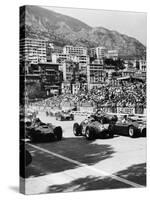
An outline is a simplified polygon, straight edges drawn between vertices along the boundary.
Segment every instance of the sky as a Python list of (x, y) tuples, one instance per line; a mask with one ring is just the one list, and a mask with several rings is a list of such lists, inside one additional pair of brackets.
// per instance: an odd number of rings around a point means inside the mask
[(96, 9), (87, 9), (71, 8), (53, 7), (49, 7), (43, 6), (44, 8), (49, 9), (56, 12), (73, 17), (80, 20), (90, 26), (95, 27), (102, 27), (117, 31), (121, 33), (135, 38), (145, 45), (146, 45), (147, 33), (147, 17), (146, 13), (141, 12), (137, 12), (117, 11), (100, 10)]

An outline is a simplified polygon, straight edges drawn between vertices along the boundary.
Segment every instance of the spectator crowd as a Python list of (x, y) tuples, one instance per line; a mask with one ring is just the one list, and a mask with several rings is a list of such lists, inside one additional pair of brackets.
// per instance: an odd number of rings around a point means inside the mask
[(140, 108), (144, 109), (146, 106), (146, 84), (144, 83), (132, 83), (127, 82), (125, 85), (115, 86), (116, 87), (109, 85), (104, 85), (97, 88), (94, 88), (88, 92), (86, 91), (82, 91), (82, 90), (77, 94), (63, 94), (56, 96), (51, 97), (47, 99), (34, 103), (34, 105), (46, 107), (48, 107), (52, 109), (57, 108), (61, 109), (62, 106), (66, 105), (71, 107), (84, 106), (90, 106), (98, 108), (99, 107), (121, 107), (136, 108)]

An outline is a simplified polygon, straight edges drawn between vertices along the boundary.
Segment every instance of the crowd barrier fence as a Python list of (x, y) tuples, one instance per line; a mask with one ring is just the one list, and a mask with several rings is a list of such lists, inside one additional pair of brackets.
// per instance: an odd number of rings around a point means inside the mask
[[(142, 106), (133, 107), (129, 107), (113, 106), (114, 107), (110, 106), (102, 106), (97, 108), (99, 110), (103, 113), (107, 113), (115, 115), (115, 114), (118, 115), (125, 115), (123, 114), (131, 115), (135, 115), (135, 116), (137, 115), (146, 116), (146, 108)], [(51, 108), (47, 106), (35, 106), (31, 105), (33, 106), (28, 106), (26, 109), (29, 111), (34, 112), (38, 111), (39, 112), (46, 111), (51, 112), (52, 110), (52, 112), (56, 110), (58, 110), (58, 108)], [(76, 115), (87, 116), (91, 114), (94, 114), (96, 110), (94, 107), (92, 111), (92, 109), (83, 110), (85, 109), (80, 109), (76, 111), (72, 111), (72, 113)], [(61, 110), (60, 107), (59, 110)], [(72, 109), (71, 107), (70, 109)]]

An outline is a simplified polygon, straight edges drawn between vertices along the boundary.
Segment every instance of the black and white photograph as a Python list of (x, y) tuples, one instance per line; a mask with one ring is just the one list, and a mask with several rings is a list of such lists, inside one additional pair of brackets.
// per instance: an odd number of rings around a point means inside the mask
[(20, 7), (19, 38), (19, 77), (20, 81), (19, 85), (20, 93), (20, 136), (19, 140), (20, 158), (20, 192), (24, 194), (38, 194), (68, 192), (76, 192), (98, 190), (132, 188), (142, 188), (146, 187), (146, 164), (147, 160), (146, 156), (147, 128), (147, 62), (146, 58), (147, 32), (147, 12), (118, 11), (94, 9), (55, 7), (45, 6), (27, 5)]

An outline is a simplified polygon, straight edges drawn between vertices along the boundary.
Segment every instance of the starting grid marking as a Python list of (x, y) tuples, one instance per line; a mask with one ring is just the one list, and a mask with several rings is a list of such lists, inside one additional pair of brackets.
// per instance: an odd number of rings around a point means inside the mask
[(131, 181), (125, 179), (115, 175), (109, 174), (109, 173), (104, 171), (100, 169), (95, 168), (86, 164), (80, 162), (67, 157), (61, 155), (45, 149), (32, 144), (27, 144), (30, 146), (36, 149), (46, 153), (54, 156), (69, 162), (77, 165), (81, 167), (85, 167), (87, 169), (91, 171), (94, 171), (101, 175), (110, 177), (118, 181), (126, 184), (136, 188), (143, 188), (146, 186), (141, 185)]

